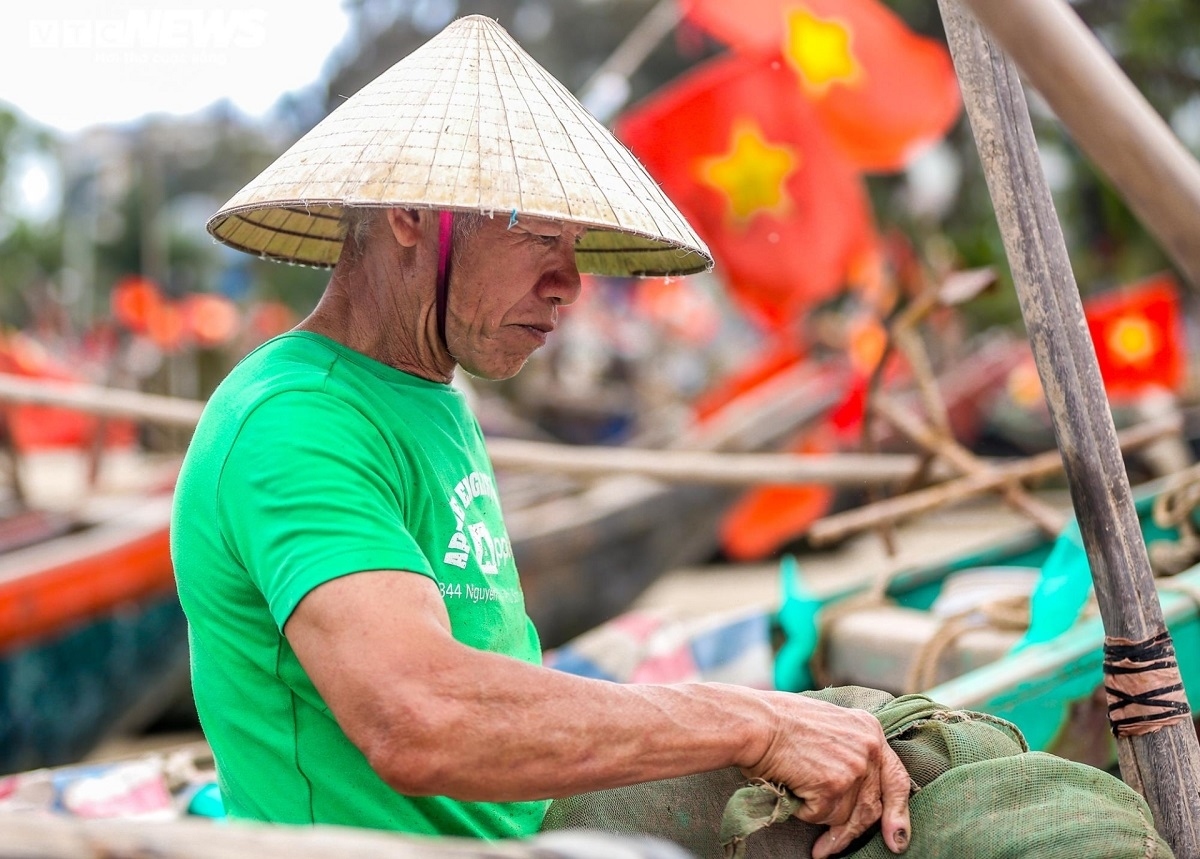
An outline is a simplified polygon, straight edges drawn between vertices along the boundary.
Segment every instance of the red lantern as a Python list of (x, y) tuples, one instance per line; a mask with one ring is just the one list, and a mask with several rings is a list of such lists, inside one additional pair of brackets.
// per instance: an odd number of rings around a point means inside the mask
[(229, 342), (237, 333), (240, 326), (240, 314), (235, 304), (223, 296), (214, 294), (196, 293), (188, 296), (184, 299), (182, 309), (187, 331), (199, 346), (209, 348), (219, 346)]
[(136, 275), (121, 278), (114, 287), (111, 296), (111, 312), (118, 322), (128, 330), (141, 334), (148, 334), (152, 318), (163, 303), (164, 299), (157, 285), (149, 279)]

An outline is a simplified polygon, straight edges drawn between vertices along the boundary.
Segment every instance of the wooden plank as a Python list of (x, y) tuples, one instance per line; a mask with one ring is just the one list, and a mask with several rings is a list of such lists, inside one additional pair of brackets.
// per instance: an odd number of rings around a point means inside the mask
[[(1046, 398), (1090, 565), (1108, 644), (1142, 645), (1167, 633), (1112, 418), (1060, 226), (1040, 161), (1022, 86), (1015, 67), (957, 0), (938, 0), (949, 42)], [(1200, 857), (1200, 749), (1190, 718), (1157, 725), (1147, 733), (1117, 736), (1125, 780), (1144, 793), (1158, 827), (1179, 857)], [(1162, 668), (1162, 686), (1183, 685), (1171, 651), (1170, 668)], [(1115, 677), (1106, 670), (1106, 685), (1116, 685)]]

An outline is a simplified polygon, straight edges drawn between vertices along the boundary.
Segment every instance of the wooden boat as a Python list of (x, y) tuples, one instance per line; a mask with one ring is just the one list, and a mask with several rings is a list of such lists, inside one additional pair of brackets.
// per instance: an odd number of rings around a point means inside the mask
[[(1024, 617), (1011, 626), (1007, 619), (969, 623), (951, 633), (958, 641), (931, 659), (918, 686), (905, 688), (905, 680), (921, 673), (913, 671), (916, 659), (931, 656), (928, 646), (956, 620), (926, 618), (923, 629), (908, 639), (917, 646), (906, 649), (900, 644), (906, 636), (893, 627), (889, 649), (899, 657), (885, 669), (878, 663), (864, 671), (849, 668), (852, 662), (866, 660), (877, 648), (849, 642), (846, 637), (861, 633), (863, 622), (877, 624), (886, 617), (868, 611), (858, 623), (849, 622), (838, 644), (827, 642), (829, 666), (828, 680), (886, 687), (898, 693), (918, 689), (946, 706), (987, 712), (1016, 723), (1032, 747), (1104, 768), (1116, 766), (1116, 747), (1109, 729), (1102, 673), (1104, 632), (1100, 617), (1092, 609), (1055, 637), (1023, 647)], [(987, 579), (996, 599), (990, 604), (1004, 609), (1022, 603), (1002, 596), (1004, 576), (1010, 580), (1009, 595), (1027, 593), (1057, 545), (1031, 525), (987, 548), (950, 561), (895, 574), (886, 590), (892, 617), (903, 623), (904, 614), (926, 613), (958, 581), (974, 575)], [(1155, 579), (1192, 708), (1200, 704), (1200, 564), (1193, 564), (1176, 575)], [(1166, 481), (1158, 481), (1136, 492), (1135, 505), (1149, 546), (1179, 540), (1179, 529), (1154, 523), (1151, 510)], [(891, 672), (891, 683), (877, 683), (880, 669)]]
[[(546, 647), (555, 647), (617, 615), (665, 571), (709, 559), (722, 545), (722, 523), (732, 508), (747, 501), (746, 493), (723, 487), (661, 484), (628, 475), (608, 478), (587, 488), (574, 488), (541, 475), (537, 485), (550, 488), (539, 500), (522, 497), (500, 472), (498, 478), (508, 526), (529, 609)], [(774, 449), (823, 419), (844, 398), (853, 374), (843, 358), (825, 361), (799, 361), (777, 375), (757, 382), (712, 410), (681, 444), (689, 449), (737, 451)], [(938, 388), (957, 438), (973, 438), (982, 417), (982, 411), (1019, 355), (1009, 338), (993, 338), (954, 364), (938, 380)], [(797, 519), (788, 514), (789, 494), (776, 504), (759, 505), (761, 515), (775, 518), (758, 524), (772, 534), (773, 547), (800, 536), (823, 507)], [(916, 406), (917, 393), (905, 390), (898, 400)], [(791, 486), (758, 488), (789, 492), (804, 488)]]
[(506, 513), (507, 523), (529, 613), (545, 646), (556, 646), (624, 611), (658, 577), (671, 568), (705, 559), (716, 549), (718, 521), (738, 494), (728, 487), (666, 485), (644, 478), (626, 476), (609, 478), (594, 486)]
[[(555, 647), (621, 613), (654, 581), (669, 569), (709, 558), (718, 546), (718, 523), (740, 492), (729, 486), (670, 484), (630, 474), (609, 476), (585, 486), (540, 474), (534, 478), (534, 494), (513, 479), (519, 476), (498, 469), (498, 482), (506, 521), (529, 612), (546, 647)], [(838, 365), (807, 364), (798, 366), (730, 403), (711, 418), (682, 432), (676, 444), (685, 449), (734, 451), (765, 450), (820, 416), (836, 402), (846, 371)]]
[[(990, 646), (987, 641), (963, 642), (963, 647), (942, 649), (937, 671), (958, 675), (923, 688), (926, 694), (945, 705), (991, 713), (1018, 724), (1031, 747), (1109, 768), (1116, 762), (1102, 704), (1097, 703), (1103, 634), (1098, 618), (1086, 617), (1052, 640), (1010, 653), (1015, 631), (976, 629), (973, 633), (1008, 639), (992, 649), (1004, 652), (988, 664), (959, 671)], [(685, 622), (686, 632), (668, 622), (625, 616), (556, 651), (550, 663), (561, 669), (596, 675), (600, 659), (588, 663), (583, 657), (601, 655), (637, 675), (611, 677), (656, 682), (697, 679), (768, 686), (780, 627), (780, 612), (757, 608)], [(936, 601), (959, 588), (956, 582), (982, 571), (995, 582), (1006, 574), (1017, 581), (1016, 589), (1026, 588), (1030, 571), (1044, 564), (1055, 546), (1033, 526), (1016, 530), (989, 545), (946, 561), (908, 568), (890, 577), (885, 591), (890, 609), (927, 614)], [(1200, 685), (1200, 563), (1160, 582), (1164, 613), (1173, 634), (1185, 683), (1196, 693)], [(884, 680), (874, 684), (900, 693), (916, 653), (892, 645), (864, 669)], [(1151, 507), (1164, 488), (1163, 481), (1138, 491), (1136, 505), (1151, 542), (1176, 538), (1179, 530), (1154, 524)], [(835, 682), (854, 681), (845, 665), (871, 649), (860, 637), (856, 643), (829, 641), (827, 647), (844, 651), (822, 657)], [(62, 822), (28, 830), (23, 837), (42, 838), (57, 830), (88, 841), (96, 836), (85, 822)], [(821, 595), (816, 603), (833, 611), (865, 593), (865, 588), (846, 586)], [(129, 800), (143, 802), (147, 793), (127, 778), (117, 779)], [(177, 817), (189, 805), (160, 791), (163, 801)], [(885, 630), (891, 642), (905, 640), (904, 630), (894, 627)], [(630, 653), (641, 648), (641, 660), (629, 659)], [(878, 608), (860, 600), (867, 613)], [(691, 672), (676, 677), (682, 666)]]
[(0, 773), (77, 760), (108, 733), (143, 726), (176, 696), (187, 670), (186, 626), (176, 597), (169, 553), (170, 492), (162, 492), (110, 503), (104, 515), (84, 514), (73, 516), (26, 512), (4, 521), (5, 539), (0, 545)]

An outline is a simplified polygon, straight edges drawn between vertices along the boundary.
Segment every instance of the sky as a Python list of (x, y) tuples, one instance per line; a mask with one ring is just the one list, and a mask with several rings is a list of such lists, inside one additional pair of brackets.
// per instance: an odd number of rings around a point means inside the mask
[(323, 64), (348, 29), (348, 19), (336, 0), (103, 0), (42, 0), (36, 3), (7, 3), (0, 15), (0, 98), (29, 118), (63, 132), (74, 132), (95, 124), (127, 122), (150, 113), (190, 114), (224, 98), (252, 117), (264, 114), (283, 93), (303, 88), (318, 79)]

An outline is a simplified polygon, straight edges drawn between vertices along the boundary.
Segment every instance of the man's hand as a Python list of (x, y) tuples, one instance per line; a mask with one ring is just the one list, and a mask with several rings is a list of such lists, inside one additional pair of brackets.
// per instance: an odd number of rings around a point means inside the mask
[(807, 822), (831, 827), (814, 844), (813, 859), (823, 859), (839, 852), (876, 822), (880, 820), (884, 841), (895, 854), (906, 850), (911, 834), (908, 804), (910, 778), (902, 763), (888, 745), (878, 720), (865, 710), (849, 709), (796, 695), (774, 694), (763, 697), (773, 710), (775, 722), (773, 737), (759, 761), (744, 769), (748, 775), (784, 784), (804, 801), (796, 816)]

